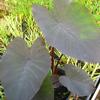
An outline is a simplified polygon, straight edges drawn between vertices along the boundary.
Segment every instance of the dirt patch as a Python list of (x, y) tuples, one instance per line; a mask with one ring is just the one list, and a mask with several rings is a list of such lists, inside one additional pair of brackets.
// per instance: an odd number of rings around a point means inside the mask
[(4, 0), (0, 0), (0, 18), (2, 18), (6, 15), (8, 14), (7, 6)]

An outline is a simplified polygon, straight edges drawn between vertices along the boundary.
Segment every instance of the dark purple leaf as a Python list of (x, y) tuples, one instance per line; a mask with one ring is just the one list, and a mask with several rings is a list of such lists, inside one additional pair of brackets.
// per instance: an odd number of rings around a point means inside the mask
[(64, 70), (66, 74), (66, 76), (61, 76), (59, 79), (59, 80), (61, 83), (63, 85), (68, 88), (68, 90), (72, 92), (72, 93), (77, 95), (80, 96), (87, 96), (92, 93), (93, 93), (94, 89), (94, 83), (93, 82), (89, 77), (83, 70), (72, 65), (65, 65)]
[(37, 5), (33, 5), (33, 15), (35, 18), (41, 30), (42, 30), (47, 41), (51, 46), (53, 46), (59, 50), (63, 53), (81, 60), (83, 60), (91, 62), (99, 62), (100, 60), (100, 30), (95, 23), (94, 19), (91, 16), (86, 8), (81, 5), (78, 4), (69, 0), (54, 0), (54, 5), (55, 3), (54, 9), (50, 10), (49, 10), (44, 7)]
[(2, 82), (5, 89), (6, 94), (7, 98), (7, 100), (31, 100), (32, 98), (37, 92), (39, 90), (42, 83), (44, 79), (47, 74), (50, 67), (50, 61), (48, 52), (45, 47), (43, 43), (42, 43), (40, 38), (37, 39), (31, 48), (28, 48), (22, 38), (17, 38), (13, 40), (8, 47), (7, 51), (0, 62), (0, 79)]

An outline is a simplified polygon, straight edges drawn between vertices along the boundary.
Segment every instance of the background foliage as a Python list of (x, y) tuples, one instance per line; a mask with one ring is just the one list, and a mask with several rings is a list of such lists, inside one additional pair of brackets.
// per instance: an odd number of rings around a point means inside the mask
[[(32, 46), (31, 45), (36, 38), (36, 37), (42, 33), (36, 23), (32, 15), (32, 4), (34, 3), (46, 6), (46, 7), (51, 8), (53, 4), (52, 1), (54, 0), (4, 0), (6, 1), (2, 0), (0, 2), (0, 55), (2, 55), (5, 51), (8, 44), (12, 39), (19, 36), (23, 38), (24, 38), (28, 45), (28, 46)], [(66, 63), (70, 63), (80, 67), (86, 71), (90, 76), (94, 81), (100, 74), (100, 67), (99, 63), (97, 64), (88, 64), (90, 63), (80, 61), (70, 57), (63, 57), (62, 62)], [(100, 26), (100, 0), (75, 0), (81, 4), (79, 5), (84, 5), (88, 10), (89, 8), (90, 14), (91, 12), (94, 17), (95, 21), (97, 22), (98, 26)], [(4, 94), (1, 86), (0, 88), (1, 92), (0, 93), (1, 96), (0, 97), (2, 100), (4, 99)]]

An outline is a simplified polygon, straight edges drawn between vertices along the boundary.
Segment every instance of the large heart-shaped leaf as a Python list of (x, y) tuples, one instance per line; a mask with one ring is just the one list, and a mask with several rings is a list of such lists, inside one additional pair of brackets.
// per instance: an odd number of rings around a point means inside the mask
[(5, 89), (6, 94), (7, 98), (7, 100), (31, 100), (34, 95), (36, 94), (40, 87), (44, 79), (48, 72), (50, 65), (50, 61), (48, 52), (45, 47), (41, 40), (41, 38), (38, 38), (35, 42), (31, 48), (28, 48), (25, 43), (21, 38), (16, 38), (16, 39), (12, 41), (8, 47), (7, 52), (2, 58), (1, 62), (0, 63), (0, 79), (2, 82)]
[(40, 89), (32, 100), (48, 100), (46, 99), (50, 100), (54, 100), (54, 91), (51, 80), (51, 74), (49, 72), (43, 83)]
[(35, 18), (40, 28), (43, 32), (48, 42), (51, 46), (53, 46), (58, 49), (63, 53), (81, 60), (83, 60), (91, 62), (99, 62), (100, 60), (100, 29), (98, 28), (90, 14), (89, 14), (87, 9), (81, 5), (77, 4), (79, 3), (71, 2), (67, 2), (71, 0), (54, 0), (54, 9), (50, 10), (49, 10), (44, 7), (37, 5), (33, 5), (33, 15)]
[(66, 76), (61, 76), (59, 79), (60, 83), (69, 89), (69, 91), (70, 91), (74, 94), (78, 95), (79, 96), (87, 96), (92, 93), (93, 93), (94, 89), (94, 83), (93, 82), (89, 77), (83, 70), (72, 65), (65, 65), (64, 69), (66, 73)]

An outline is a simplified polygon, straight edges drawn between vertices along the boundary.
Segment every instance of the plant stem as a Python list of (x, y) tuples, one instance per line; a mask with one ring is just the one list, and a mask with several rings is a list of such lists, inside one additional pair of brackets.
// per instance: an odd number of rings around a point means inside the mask
[(79, 99), (78, 95), (75, 95), (75, 100), (79, 100)]
[(51, 68), (53, 74), (54, 71), (54, 47), (51, 47), (51, 53), (50, 51), (51, 59)]
[(57, 63), (54, 69), (54, 74), (56, 72), (58, 65), (59, 64), (61, 59), (63, 55), (62, 53), (58, 61), (57, 62)]

